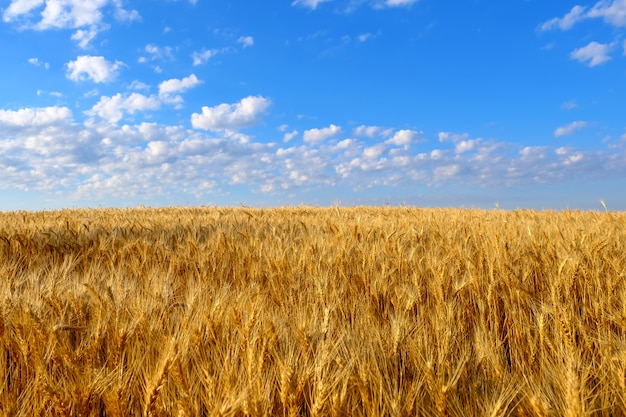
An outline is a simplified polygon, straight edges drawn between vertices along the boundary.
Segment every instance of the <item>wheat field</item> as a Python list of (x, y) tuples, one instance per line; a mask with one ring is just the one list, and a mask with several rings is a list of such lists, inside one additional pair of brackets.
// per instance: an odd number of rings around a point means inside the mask
[(464, 210), (379, 207), (336, 208), (290, 207), (273, 209), (201, 208), (103, 209), (0, 213), (0, 416), (613, 416), (626, 414), (626, 214), (617, 212)]

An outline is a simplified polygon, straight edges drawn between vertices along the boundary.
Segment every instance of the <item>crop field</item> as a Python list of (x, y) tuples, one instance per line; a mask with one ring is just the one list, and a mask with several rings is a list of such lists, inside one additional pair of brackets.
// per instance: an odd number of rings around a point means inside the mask
[(226, 208), (103, 209), (0, 213), (0, 416), (609, 416), (626, 415), (626, 214), (613, 212), (471, 210), (394, 207), (238, 209)]

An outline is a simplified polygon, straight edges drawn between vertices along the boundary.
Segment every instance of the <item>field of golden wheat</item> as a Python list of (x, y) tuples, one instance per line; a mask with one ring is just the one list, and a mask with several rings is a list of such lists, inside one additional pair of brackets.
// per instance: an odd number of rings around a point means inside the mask
[(103, 209), (0, 213), (0, 416), (22, 416), (565, 416), (626, 415), (626, 214), (611, 212), (554, 212), (373, 207), (252, 209), (230, 208)]

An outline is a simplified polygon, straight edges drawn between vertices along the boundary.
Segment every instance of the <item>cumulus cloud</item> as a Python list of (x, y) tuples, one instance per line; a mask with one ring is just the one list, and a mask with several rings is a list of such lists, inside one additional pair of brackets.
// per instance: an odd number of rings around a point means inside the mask
[(192, 126), (197, 129), (210, 130), (236, 130), (258, 123), (263, 112), (268, 108), (271, 103), (269, 99), (261, 96), (248, 96), (237, 103), (229, 104), (224, 103), (213, 107), (203, 106), (202, 113), (193, 113), (191, 117)]
[(465, 133), (461, 134), (450, 132), (448, 132), (443, 131), (438, 133), (438, 138), (439, 142), (445, 142), (450, 141), (448, 142), (458, 143), (462, 141), (466, 140), (469, 138), (469, 134)]
[[(539, 26), (540, 30), (545, 31), (555, 29), (568, 30), (581, 21), (589, 19), (601, 18), (607, 25), (619, 28), (626, 27), (626, 0), (599, 0), (593, 7), (575, 6), (566, 14), (562, 18), (557, 17), (550, 19)], [(612, 43), (602, 43), (594, 41), (583, 47), (578, 48), (570, 53), (570, 58), (583, 62), (587, 62), (590, 67), (596, 66), (611, 60), (610, 53), (620, 41), (618, 36)]]
[(316, 143), (335, 136), (341, 133), (342, 130), (340, 126), (337, 126), (331, 123), (328, 127), (319, 129), (317, 128), (306, 130), (303, 134), (303, 140), (308, 143)]
[(182, 79), (172, 79), (164, 81), (159, 84), (159, 98), (164, 102), (178, 105), (182, 103), (183, 99), (178, 93), (181, 93), (202, 84), (204, 82), (197, 78), (195, 74), (191, 74), (191, 75)]
[(71, 35), (71, 39), (77, 42), (78, 46), (84, 49), (88, 48), (91, 41), (97, 36), (98, 32), (97, 28), (92, 27), (88, 29), (78, 29), (75, 33)]
[(377, 136), (389, 136), (393, 131), (393, 129), (386, 129), (382, 127), (378, 126), (373, 126), (361, 125), (353, 130), (353, 135), (357, 137), (362, 137), (364, 136), (369, 138), (373, 138)]
[(288, 142), (297, 136), (299, 132), (297, 130), (293, 130), (293, 131), (286, 133), (283, 136), (283, 140), (284, 142)]
[(615, 47), (615, 43), (607, 44), (602, 44), (594, 41), (589, 43), (587, 46), (576, 49), (570, 53), (570, 57), (581, 62), (589, 61), (587, 66), (592, 67), (605, 63), (612, 58), (607, 54)]
[[(186, 194), (205, 202), (210, 195), (226, 196), (232, 184), (239, 184), (253, 191), (284, 197), (298, 191), (335, 187), (337, 191), (361, 190), (376, 186), (397, 187), (435, 186), (445, 184), (476, 186), (512, 186), (522, 184), (553, 183), (570, 179), (622, 178), (626, 173), (626, 148), (622, 146), (583, 151), (573, 146), (518, 146), (507, 142), (487, 141), (463, 133), (441, 132), (439, 138), (444, 143), (452, 143), (455, 147), (414, 151), (385, 142), (391, 138), (348, 139), (278, 144), (232, 139), (239, 137), (237, 132), (223, 130), (207, 133), (182, 127), (143, 122), (118, 124), (104, 123), (98, 117), (82, 123), (74, 121), (70, 110), (63, 107), (0, 110), (0, 187), (24, 189), (51, 190), (70, 204), (73, 197), (95, 202), (113, 198), (124, 198), (124, 205), (135, 198), (140, 202), (157, 194), (162, 198)], [(123, 95), (100, 100), (125, 114), (149, 108), (150, 99), (155, 106), (159, 98)], [(232, 124), (238, 103), (234, 103), (221, 113)]]
[(133, 114), (138, 111), (155, 110), (160, 107), (160, 102), (155, 96), (146, 96), (139, 93), (134, 93), (124, 96), (119, 93), (111, 97), (103, 96), (91, 109), (85, 112), (89, 115), (94, 116), (96, 115), (110, 123), (114, 124), (120, 121), (123, 117), (125, 113)]
[(554, 132), (554, 137), (559, 137), (572, 134), (576, 131), (586, 126), (587, 126), (587, 122), (583, 121), (574, 121), (568, 125), (561, 127), (557, 128)]
[[(109, 6), (113, 6), (113, 17), (119, 21), (137, 20), (141, 17), (136, 10), (127, 10), (123, 8), (121, 0), (92, 0), (88, 1), (80, 0), (12, 0), (8, 7), (3, 11), (3, 21), (8, 22), (22, 21), (22, 27), (37, 30), (62, 29), (78, 29), (72, 36), (73, 40), (77, 41), (80, 47), (85, 48), (96, 35), (103, 30), (108, 29), (109, 25), (105, 23), (103, 10)], [(38, 17), (33, 19), (33, 15)]]
[(411, 144), (417, 137), (421, 135), (421, 132), (410, 130), (398, 130), (392, 137), (385, 141), (385, 143), (400, 146), (407, 146)]
[(71, 61), (66, 64), (66, 77), (71, 80), (76, 82), (86, 80), (90, 80), (96, 83), (100, 83), (113, 81), (117, 76), (119, 69), (124, 65), (121, 61), (111, 62), (100, 56), (78, 56), (75, 61)]
[(159, 84), (159, 96), (169, 95), (175, 93), (179, 93), (195, 87), (203, 83), (200, 81), (195, 74), (191, 74), (191, 75), (182, 79), (172, 79), (164, 81)]
[(54, 107), (34, 108), (26, 108), (14, 111), (10, 110), (0, 110), (0, 124), (7, 126), (43, 126), (53, 124), (60, 121), (69, 121), (72, 117), (72, 111), (66, 107)]

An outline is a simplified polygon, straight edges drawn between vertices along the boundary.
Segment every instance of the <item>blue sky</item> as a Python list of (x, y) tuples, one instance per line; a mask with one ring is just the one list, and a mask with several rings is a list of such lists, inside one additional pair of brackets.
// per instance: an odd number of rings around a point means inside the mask
[(250, 206), (396, 204), (427, 206), (575, 209), (602, 209), (601, 199), (609, 209), (626, 210), (626, 0), (572, 1), (509, 0), (467, 0), (450, 3), (431, 0), (272, 0), (262, 2), (191, 0), (1, 0), (0, 9), (0, 210), (152, 205), (246, 205)]

